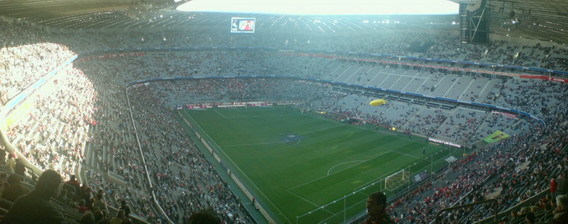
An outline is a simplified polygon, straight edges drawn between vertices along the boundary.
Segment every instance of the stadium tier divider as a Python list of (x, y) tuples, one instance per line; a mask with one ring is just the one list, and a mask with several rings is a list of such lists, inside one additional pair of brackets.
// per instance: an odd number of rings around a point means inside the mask
[[(275, 216), (271, 213), (269, 209), (266, 209), (267, 205), (265, 205), (263, 201), (261, 204), (262, 199), (254, 196), (252, 192), (243, 183), (240, 179), (240, 177), (231, 172), (229, 168), (225, 168), (229, 176), (241, 190), (246, 196), (255, 206), (262, 215), (267, 220), (271, 223), (277, 223), (275, 220)], [(193, 121), (188, 121), (185, 117), (180, 115), (182, 119), (194, 133), (197, 138), (206, 148), (206, 149), (214, 158), (219, 165), (221, 165), (223, 160), (218, 153), (220, 149), (216, 148), (219, 146), (213, 146), (208, 142), (212, 140), (207, 136), (203, 136), (199, 133), (206, 133), (199, 125), (195, 125), (196, 123), (192, 117), (188, 117)]]
[(146, 173), (148, 184), (151, 190), (152, 200), (154, 204), (167, 221), (169, 223), (175, 223), (167, 216), (166, 212), (165, 212), (157, 199), (155, 191), (150, 178), (148, 170), (143, 151), (141, 145), (133, 115), (132, 110), (132, 108), (128, 94), (128, 87), (129, 86), (125, 87), (125, 93), (127, 101), (130, 119), (131, 120), (134, 131), (139, 152), (142, 159), (143, 165), (146, 172)]

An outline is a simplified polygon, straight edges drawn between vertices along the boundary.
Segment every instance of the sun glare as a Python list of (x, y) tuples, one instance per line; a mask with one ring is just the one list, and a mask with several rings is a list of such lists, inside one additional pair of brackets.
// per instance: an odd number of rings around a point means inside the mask
[(181, 11), (198, 12), (222, 12), (245, 13), (282, 14), (307, 15), (427, 15), (458, 14), (458, 4), (445, 0), (351, 0), (347, 1), (343, 0), (241, 0), (237, 1), (233, 0), (193, 0), (176, 8)]

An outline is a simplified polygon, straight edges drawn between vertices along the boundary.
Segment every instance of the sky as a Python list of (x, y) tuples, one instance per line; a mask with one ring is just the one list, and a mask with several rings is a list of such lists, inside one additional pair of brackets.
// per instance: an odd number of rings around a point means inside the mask
[(223, 12), (246, 13), (285, 14), (300, 15), (433, 15), (458, 14), (458, 4), (445, 0), (193, 0), (177, 7), (180, 11), (203, 12)]

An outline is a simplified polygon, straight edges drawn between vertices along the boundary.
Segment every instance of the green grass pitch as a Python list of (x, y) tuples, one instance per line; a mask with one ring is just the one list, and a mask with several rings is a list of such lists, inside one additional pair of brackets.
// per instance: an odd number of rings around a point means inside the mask
[[(266, 206), (279, 223), (337, 223), (364, 211), (366, 198), (369, 193), (379, 190), (384, 191), (384, 181), (379, 180), (402, 169), (409, 169), (413, 172), (431, 169), (430, 161), (434, 161), (434, 168), (445, 165), (444, 159), (451, 153), (457, 156), (462, 152), (426, 142), (424, 139), (376, 129), (375, 127), (351, 125), (328, 119), (318, 114), (302, 113), (293, 107), (278, 107), (222, 108), (202, 110), (184, 110), (179, 113), (190, 121), (203, 136), (211, 141), (211, 145), (221, 151), (220, 155), (227, 167), (235, 173), (254, 194), (257, 201)], [(286, 142), (290, 135), (295, 135), (292, 141)]]

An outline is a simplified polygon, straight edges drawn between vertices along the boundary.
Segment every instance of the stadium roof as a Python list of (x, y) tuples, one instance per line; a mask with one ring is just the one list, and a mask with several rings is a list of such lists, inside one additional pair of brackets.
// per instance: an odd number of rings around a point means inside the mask
[(564, 0), (489, 0), (489, 6), (492, 12), (491, 16), (494, 23), (491, 32), (495, 33), (532, 38), (545, 39), (549, 39), (557, 42), (568, 43), (568, 1)]
[[(187, 26), (189, 20), (193, 19), (191, 14), (175, 11), (175, 6), (188, 1), (184, 0), (171, 1), (149, 0), (55, 0), (46, 1), (40, 0), (0, 0), (0, 15), (11, 18), (28, 21), (35, 24), (58, 28), (83, 29), (150, 29), (162, 27), (174, 28)], [(538, 39), (551, 40), (564, 43), (568, 43), (568, 1), (562, 0), (488, 0), (492, 25), (491, 33)], [(454, 2), (472, 2), (476, 0), (450, 0)]]

